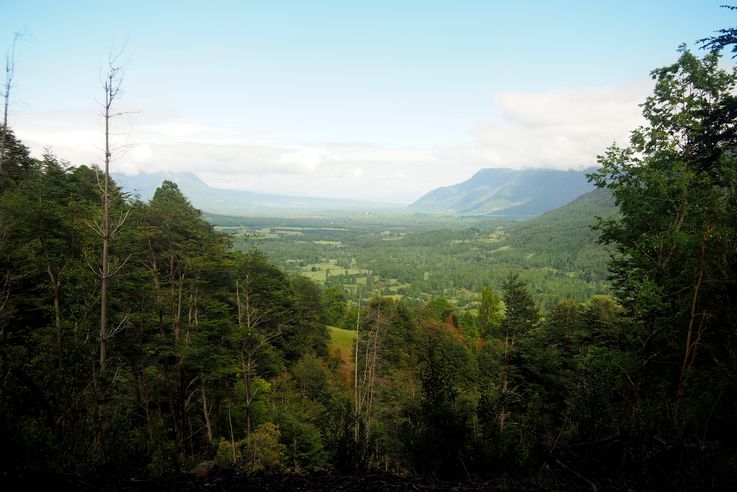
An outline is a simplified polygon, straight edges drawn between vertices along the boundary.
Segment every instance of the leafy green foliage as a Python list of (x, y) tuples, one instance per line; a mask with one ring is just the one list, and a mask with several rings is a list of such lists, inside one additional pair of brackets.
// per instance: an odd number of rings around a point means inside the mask
[(422, 471), (430, 471), (446, 476), (458, 475), (462, 465), (461, 461), (466, 439), (469, 432), (467, 421), (470, 417), (460, 400), (457, 384), (459, 365), (454, 363), (445, 345), (452, 344), (452, 337), (442, 341), (434, 336), (429, 336), (421, 373), (422, 397), (419, 413), (419, 426), (412, 451), (415, 457), (415, 467)]
[(478, 326), (478, 333), (481, 337), (486, 338), (492, 336), (499, 328), (503, 315), (503, 309), (501, 297), (490, 286), (482, 289), (481, 294), (481, 300), (479, 305), (477, 322)]
[[(732, 348), (735, 331), (736, 256), (734, 246), (737, 235), (735, 215), (737, 180), (735, 153), (737, 143), (734, 114), (737, 71), (721, 69), (716, 51), (700, 59), (682, 47), (678, 62), (651, 72), (656, 82), (654, 92), (642, 105), (647, 124), (633, 131), (629, 147), (612, 146), (600, 158), (602, 168), (590, 177), (600, 187), (610, 188), (622, 215), (599, 221), (602, 242), (615, 246), (617, 254), (610, 265), (614, 289), (630, 320), (623, 330), (627, 350), (635, 360), (630, 365), (620, 364), (631, 382), (631, 395), (640, 417), (623, 426), (643, 438), (654, 435), (673, 446), (719, 449), (724, 453), (733, 453), (734, 433), (730, 427), (720, 427), (720, 413), (726, 410), (719, 402), (724, 398), (733, 399), (735, 388), (725, 375), (734, 371)], [(672, 463), (676, 458), (660, 447), (654, 452), (646, 442), (633, 442), (636, 452)], [(687, 470), (703, 466), (695, 456), (680, 464)], [(703, 419), (706, 410), (713, 418)]]
[(232, 443), (221, 438), (218, 444), (216, 457), (219, 462), (233, 464), (245, 472), (250, 474), (263, 471), (271, 473), (277, 473), (285, 470), (284, 462), (286, 447), (280, 441), (281, 433), (278, 427), (272, 423), (268, 422), (258, 426), (255, 430), (244, 439)]

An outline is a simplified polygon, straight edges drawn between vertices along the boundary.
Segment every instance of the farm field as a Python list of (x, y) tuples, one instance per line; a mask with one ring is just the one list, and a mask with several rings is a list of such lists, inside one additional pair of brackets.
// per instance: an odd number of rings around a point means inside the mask
[(532, 220), (522, 221), (504, 221), (486, 218), (453, 218), (418, 215), (385, 215), (302, 218), (208, 217), (218, 230), (230, 234), (237, 249), (257, 248), (290, 274), (304, 276), (326, 287), (338, 287), (347, 299), (355, 301), (360, 292), (363, 297), (378, 295), (400, 299), (410, 305), (421, 305), (435, 297), (444, 297), (461, 310), (475, 311), (483, 286), (500, 286), (502, 278), (511, 271), (519, 272), (521, 278), (528, 283), (542, 306), (567, 298), (583, 300), (595, 295), (608, 293), (606, 274), (607, 250), (595, 243), (595, 233), (590, 230), (594, 213), (606, 214), (607, 209), (598, 196), (582, 203), (573, 203)]

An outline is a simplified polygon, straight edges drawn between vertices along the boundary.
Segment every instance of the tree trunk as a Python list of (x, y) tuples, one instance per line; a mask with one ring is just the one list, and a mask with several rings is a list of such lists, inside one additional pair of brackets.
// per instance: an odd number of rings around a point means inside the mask
[(4, 100), (3, 109), (2, 135), (0, 138), (0, 188), (2, 185), (2, 180), (3, 168), (6, 152), (8, 121), (8, 114), (10, 95), (11, 90), (13, 86), (13, 81), (15, 70), (15, 49), (16, 43), (24, 34), (15, 32), (10, 54), (6, 56), (5, 73), (5, 85), (3, 89), (3, 96)]
[(509, 380), (509, 335), (507, 334), (505, 338), (503, 368), (503, 377), (501, 391), (502, 400), (499, 417), (499, 430), (501, 434), (504, 431), (506, 418), (508, 414), (505, 401), (508, 390)]
[(354, 409), (356, 421), (354, 428), (354, 440), (357, 444), (359, 440), (359, 431), (358, 418), (360, 414), (360, 401), (359, 396), (358, 373), (358, 366), (359, 342), (360, 336), (359, 332), (360, 318), (360, 308), (361, 304), (360, 287), (358, 287), (359, 291), (355, 337), (354, 369)]
[(102, 239), (102, 253), (100, 275), (101, 282), (100, 301), (99, 346), (99, 357), (100, 375), (104, 372), (106, 363), (108, 335), (107, 331), (108, 315), (108, 282), (110, 275), (109, 245), (112, 235), (112, 230), (110, 222), (110, 208), (111, 204), (110, 187), (110, 166), (112, 155), (112, 151), (110, 143), (110, 120), (115, 116), (112, 111), (113, 104), (121, 88), (121, 82), (120, 67), (114, 65), (114, 61), (110, 59), (108, 72), (104, 84), (105, 100), (103, 108), (103, 115), (105, 131), (104, 172), (102, 191), (103, 211), (102, 224), (100, 228)]
[(204, 379), (202, 373), (200, 377), (201, 383), (201, 393), (203, 416), (205, 421), (207, 438), (209, 443), (213, 443), (213, 436), (210, 419), (210, 413), (207, 402)]
[(680, 416), (681, 405), (685, 396), (685, 380), (687, 372), (693, 365), (700, 340), (704, 322), (705, 314), (702, 313), (700, 322), (697, 329), (695, 323), (698, 313), (697, 313), (699, 294), (705, 268), (705, 262), (706, 244), (711, 228), (708, 226), (703, 235), (700, 249), (699, 264), (699, 268), (693, 286), (693, 290), (690, 314), (682, 364), (680, 370), (676, 396), (676, 400), (674, 412), (674, 421), (677, 422)]
[(61, 366), (62, 356), (62, 334), (60, 308), (60, 282), (57, 275), (54, 274), (53, 268), (50, 262), (47, 262), (47, 271), (52, 289), (52, 294), (54, 310), (54, 314), (56, 337), (57, 352), (60, 366)]
[(112, 107), (121, 87), (120, 68), (115, 66), (110, 59), (109, 68), (104, 84), (105, 100), (103, 108), (103, 114), (105, 133), (104, 174), (102, 188), (103, 216), (99, 232), (102, 238), (102, 250), (101, 267), (99, 271), (100, 283), (100, 293), (99, 346), (99, 370), (92, 375), (96, 380), (94, 384), (97, 391), (96, 433), (95, 442), (98, 447), (102, 444), (102, 424), (104, 401), (102, 380), (106, 367), (108, 334), (107, 330), (108, 318), (108, 280), (110, 276), (109, 244), (111, 237), (110, 214), (110, 164), (112, 153), (110, 143), (110, 121), (113, 116)]

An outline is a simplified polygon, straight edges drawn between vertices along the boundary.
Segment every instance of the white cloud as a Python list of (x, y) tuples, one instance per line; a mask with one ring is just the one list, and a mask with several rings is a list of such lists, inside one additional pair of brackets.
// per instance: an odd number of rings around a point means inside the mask
[(493, 120), (478, 122), (472, 132), (475, 142), (469, 156), (490, 167), (580, 169), (594, 165), (596, 161), (596, 156), (615, 140), (625, 144), (628, 140), (630, 131), (642, 122), (639, 105), (650, 90), (650, 84), (644, 81), (624, 86), (583, 90), (560, 90), (534, 93), (516, 92), (500, 92), (492, 95), (492, 100), (501, 112), (500, 117)]
[[(624, 86), (586, 90), (562, 90), (532, 93), (508, 91), (492, 94), (492, 101), (498, 110), (498, 118), (468, 123), (473, 141), (453, 147), (403, 147), (357, 142), (300, 143), (278, 136), (193, 123), (171, 111), (145, 112), (114, 122), (115, 146), (122, 148), (113, 162), (114, 170), (128, 174), (165, 170), (195, 172), (212, 186), (273, 193), (395, 202), (409, 202), (434, 188), (463, 181), (480, 168), (489, 167), (579, 169), (595, 164), (595, 158), (614, 140), (626, 142), (630, 130), (640, 123), (639, 104), (650, 90), (649, 83), (639, 82)], [(102, 121), (94, 111), (17, 114), (14, 123), (16, 133), (38, 156), (49, 146), (60, 157), (74, 163), (100, 163), (102, 155)]]

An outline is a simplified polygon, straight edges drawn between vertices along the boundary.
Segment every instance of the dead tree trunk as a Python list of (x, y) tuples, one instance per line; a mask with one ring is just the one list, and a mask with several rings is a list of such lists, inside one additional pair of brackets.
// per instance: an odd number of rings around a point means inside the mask
[(213, 443), (213, 436), (211, 424), (210, 419), (210, 409), (208, 405), (205, 388), (204, 375), (201, 374), (200, 379), (201, 377), (200, 383), (202, 406), (203, 416), (205, 421), (207, 438), (209, 443)]
[(95, 228), (102, 240), (101, 266), (96, 273), (100, 279), (100, 312), (98, 342), (98, 353), (99, 357), (98, 366), (93, 374), (93, 383), (97, 393), (98, 403), (95, 422), (95, 438), (93, 444), (93, 449), (99, 449), (102, 443), (102, 425), (106, 390), (103, 386), (103, 378), (106, 372), (107, 352), (107, 342), (126, 322), (128, 315), (124, 316), (118, 325), (112, 330), (108, 330), (108, 287), (109, 279), (125, 265), (126, 259), (111, 269), (110, 242), (122, 226), (127, 218), (127, 213), (123, 214), (115, 224), (111, 223), (111, 200), (110, 165), (112, 157), (111, 134), (111, 120), (121, 114), (113, 112), (113, 106), (121, 92), (122, 80), (122, 68), (116, 64), (115, 58), (111, 56), (108, 61), (108, 70), (102, 83), (104, 92), (104, 100), (102, 104), (102, 115), (104, 123), (104, 173), (102, 183), (97, 182), (102, 194), (102, 223), (95, 223)]
[(503, 376), (501, 388), (501, 400), (502, 400), (499, 412), (499, 429), (500, 433), (503, 433), (508, 412), (506, 405), (506, 397), (508, 392), (509, 382), (509, 352), (510, 348), (509, 337), (508, 333), (505, 338), (504, 347), (503, 370)]
[(23, 33), (17, 32), (14, 35), (12, 46), (10, 53), (6, 54), (5, 73), (5, 83), (3, 89), (3, 111), (2, 134), (0, 138), (0, 176), (2, 176), (6, 152), (8, 124), (8, 116), (10, 95), (13, 85), (13, 81), (15, 73), (15, 49), (17, 41), (23, 36)]
[(358, 303), (356, 324), (355, 337), (354, 364), (354, 409), (356, 421), (354, 428), (354, 440), (357, 444), (359, 440), (359, 431), (358, 418), (360, 414), (359, 386), (358, 379), (358, 365), (359, 343), (360, 335), (359, 337), (360, 316), (361, 302), (360, 285), (358, 288)]
[(104, 173), (102, 188), (103, 213), (101, 229), (102, 243), (102, 264), (100, 272), (101, 284), (99, 338), (99, 357), (100, 373), (104, 371), (106, 362), (108, 334), (107, 329), (108, 305), (108, 281), (110, 273), (109, 245), (111, 237), (110, 210), (110, 163), (112, 155), (110, 140), (110, 125), (113, 114), (113, 104), (121, 89), (121, 70), (119, 66), (115, 66), (112, 59), (109, 64), (109, 69), (103, 84), (105, 98), (103, 108), (103, 115), (105, 130)]

